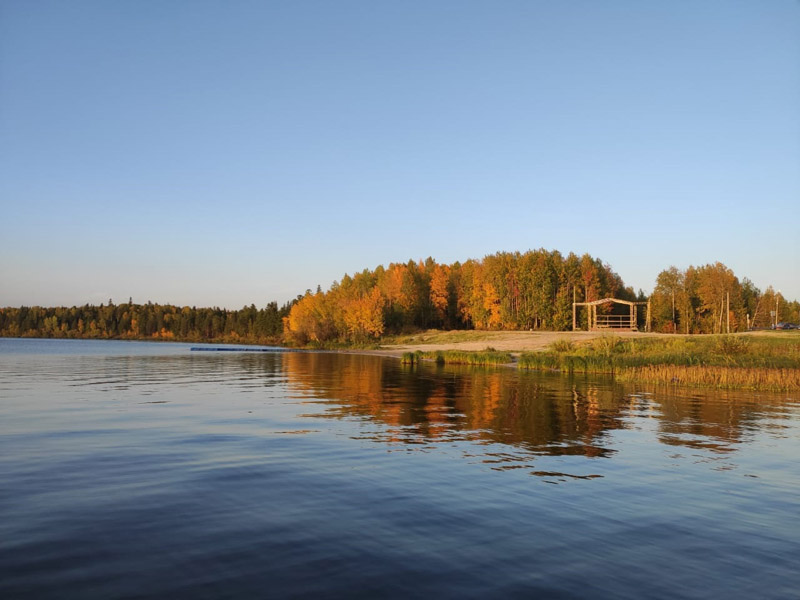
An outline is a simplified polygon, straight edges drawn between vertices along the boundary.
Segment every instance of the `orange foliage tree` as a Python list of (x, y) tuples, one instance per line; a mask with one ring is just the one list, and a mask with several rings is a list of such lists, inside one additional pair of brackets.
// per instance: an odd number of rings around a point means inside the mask
[(587, 254), (579, 258), (572, 253), (565, 258), (558, 252), (541, 249), (535, 251), (492, 254), (481, 260), (470, 259), (463, 263), (439, 264), (432, 259), (391, 264), (343, 278), (324, 293), (308, 294), (295, 303), (285, 321), (286, 338), (299, 343), (322, 343), (334, 340), (367, 341), (388, 332), (423, 329), (430, 327), (498, 329), (565, 329), (571, 326), (571, 303), (608, 295), (633, 299), (633, 291), (624, 287), (621, 278), (607, 265)]

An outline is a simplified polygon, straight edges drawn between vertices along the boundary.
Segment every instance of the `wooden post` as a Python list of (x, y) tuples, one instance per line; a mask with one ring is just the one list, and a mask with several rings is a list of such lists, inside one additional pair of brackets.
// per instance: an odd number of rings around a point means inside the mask
[(729, 296), (729, 292), (726, 292), (726, 300), (727, 304), (726, 308), (727, 324), (727, 333), (730, 334), (730, 307)]
[(630, 304), (629, 307), (630, 318), (629, 327), (631, 330), (635, 329), (635, 321), (636, 309), (634, 304)]
[(576, 304), (574, 301), (572, 305), (573, 319), (573, 331), (576, 331)]
[(649, 298), (647, 302), (646, 321), (646, 331), (650, 333), (651, 321), (651, 311), (650, 302)]

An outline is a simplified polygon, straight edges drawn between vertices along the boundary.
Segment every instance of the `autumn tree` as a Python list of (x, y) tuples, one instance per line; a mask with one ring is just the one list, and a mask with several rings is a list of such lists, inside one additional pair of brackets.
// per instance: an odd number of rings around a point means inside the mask
[(451, 291), (450, 272), (450, 267), (436, 264), (433, 268), (431, 276), (430, 287), (430, 299), (434, 312), (437, 325), (444, 326), (448, 328), (452, 327), (449, 317), (449, 309)]
[[(191, 341), (274, 343), (282, 339), (299, 344), (339, 341), (366, 342), (387, 333), (418, 330), (430, 327), (494, 329), (571, 329), (573, 303), (612, 297), (641, 301), (609, 265), (589, 255), (562, 254), (554, 250), (541, 249), (524, 252), (503, 252), (451, 264), (438, 264), (432, 258), (380, 266), (343, 277), (325, 290), (310, 291), (281, 306), (274, 302), (259, 310), (253, 303), (236, 310), (155, 304), (113, 303), (67, 307), (0, 308), (0, 335), (62, 338), (173, 339)], [(800, 321), (800, 303), (786, 299), (771, 288), (762, 293), (746, 278), (740, 281), (726, 265), (716, 263), (679, 270), (672, 266), (658, 274), (651, 299), (654, 328), (685, 333), (715, 333), (742, 330), (750, 323), (756, 327), (770, 326), (776, 300), (781, 321)], [(581, 325), (586, 326), (586, 310), (580, 312)]]
[(360, 342), (381, 337), (384, 331), (383, 313), (384, 305), (384, 299), (380, 290), (375, 286), (360, 297), (351, 299), (344, 306), (343, 317), (347, 336), (350, 341)]
[[(678, 331), (679, 318), (680, 313), (679, 306), (686, 306), (685, 300), (680, 296), (684, 293), (684, 275), (676, 267), (672, 266), (657, 275), (656, 284), (651, 299), (651, 307), (654, 329), (671, 332)], [(683, 315), (681, 321), (690, 317), (687, 315)]]

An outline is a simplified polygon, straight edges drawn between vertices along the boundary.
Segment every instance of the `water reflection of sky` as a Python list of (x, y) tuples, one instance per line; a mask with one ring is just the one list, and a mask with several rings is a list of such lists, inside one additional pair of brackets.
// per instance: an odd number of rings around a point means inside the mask
[(74, 344), (50, 353), (6, 353), (0, 364), (0, 597), (83, 598), (135, 597), (407, 597), (712, 598), (788, 598), (798, 590), (798, 473), (795, 467), (800, 448), (800, 405), (780, 395), (674, 390), (503, 369), (407, 367), (392, 359), (336, 354), (260, 354), (189, 352), (155, 344), (126, 355), (117, 344), (87, 348)]

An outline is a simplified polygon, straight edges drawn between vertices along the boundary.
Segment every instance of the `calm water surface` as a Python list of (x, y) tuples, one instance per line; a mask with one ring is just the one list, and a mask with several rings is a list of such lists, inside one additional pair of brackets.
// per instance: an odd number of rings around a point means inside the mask
[(0, 339), (0, 598), (412, 598), (800, 598), (800, 400), (795, 396), (686, 390), (615, 384), (609, 380), (497, 369), (410, 367), (388, 358), (318, 353), (191, 352), (186, 344)]

